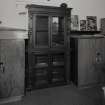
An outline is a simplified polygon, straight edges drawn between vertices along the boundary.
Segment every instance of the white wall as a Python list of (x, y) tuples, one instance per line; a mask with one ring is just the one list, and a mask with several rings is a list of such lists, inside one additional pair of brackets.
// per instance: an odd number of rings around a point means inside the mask
[[(105, 8), (105, 0), (49, 0), (51, 1), (43, 0), (0, 0), (0, 19), (2, 22), (2, 24), (0, 26), (6, 26), (22, 28), (26, 28), (27, 26), (27, 15), (23, 14), (25, 15), (20, 15), (17, 13), (24, 11), (26, 11), (25, 6), (27, 4), (32, 4), (30, 3), (41, 5), (45, 5), (58, 6), (62, 3), (64, 2), (68, 4), (68, 7), (72, 7), (73, 8), (72, 13), (72, 14), (76, 14), (79, 15), (80, 20), (81, 19), (85, 19), (87, 15), (88, 16), (97, 16), (98, 20), (98, 29), (99, 27), (99, 22), (100, 18), (104, 18), (105, 16), (105, 12), (104, 14)], [(19, 2), (16, 2), (17, 1)]]

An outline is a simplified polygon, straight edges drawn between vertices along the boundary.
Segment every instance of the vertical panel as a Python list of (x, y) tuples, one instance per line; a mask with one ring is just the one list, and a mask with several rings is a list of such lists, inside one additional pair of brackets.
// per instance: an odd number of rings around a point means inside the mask
[(64, 46), (64, 39), (65, 35), (64, 30), (65, 30), (64, 25), (64, 17), (62, 17), (58, 16), (60, 17), (56, 16), (54, 17), (52, 17), (52, 28), (51, 26), (52, 30), (52, 46), (50, 47), (60, 47)]
[(24, 79), (25, 75), (24, 77), (25, 63), (24, 65), (25, 61), (25, 56), (24, 58), (25, 53), (24, 48), (25, 50), (24, 46), (25, 48), (24, 44), (24, 40), (0, 40), (0, 58), (1, 56), (0, 62), (2, 62), (3, 63), (4, 71), (1, 70), (2, 68), (1, 66), (0, 70), (0, 97), (7, 97), (20, 96), (24, 94)]
[(48, 16), (43, 16), (45, 15), (41, 16), (42, 15), (36, 15), (35, 19), (36, 18), (35, 22), (36, 21), (34, 24), (35, 24), (35, 28), (34, 26), (33, 29), (35, 32), (34, 31), (35, 37), (34, 36), (35, 40), (34, 38), (35, 44), (34, 42), (36, 48), (37, 46), (38, 48), (43, 47), (48, 47), (49, 45), (49, 32), (48, 27), (49, 29), (49, 23), (48, 25), (49, 21), (48, 20)]
[(80, 39), (78, 43), (78, 81), (79, 85), (84, 85), (93, 84), (97, 83), (97, 73), (95, 71), (95, 39), (91, 38), (93, 39), (88, 38), (90, 39)]

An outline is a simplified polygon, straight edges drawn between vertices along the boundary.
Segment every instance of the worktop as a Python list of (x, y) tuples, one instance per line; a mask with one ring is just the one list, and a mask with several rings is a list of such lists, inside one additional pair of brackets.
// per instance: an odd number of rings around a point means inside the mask
[(27, 39), (28, 37), (28, 30), (16, 28), (8, 27), (0, 27), (0, 39)]
[(5, 103), (16, 101), (22, 99), (23, 95), (24, 97), (25, 85), (24, 87), (25, 79), (25, 39), (29, 38), (28, 37), (27, 30), (14, 28), (8, 27), (0, 27), (0, 104)]

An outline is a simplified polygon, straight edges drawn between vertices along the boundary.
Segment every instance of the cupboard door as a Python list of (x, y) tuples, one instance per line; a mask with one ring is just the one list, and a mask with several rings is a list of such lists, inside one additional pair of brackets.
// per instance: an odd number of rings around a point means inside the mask
[(65, 62), (64, 53), (60, 53), (58, 54), (52, 54), (52, 60), (51, 65), (52, 63), (51, 74), (51, 78), (52, 76), (51, 81), (51, 82), (56, 84), (59, 83), (64, 83), (65, 81), (65, 64), (64, 60)]
[(48, 70), (49, 66), (49, 58), (47, 54), (34, 54), (33, 57), (33, 66), (31, 72), (32, 87), (34, 88), (38, 88), (47, 87), (49, 82), (49, 68)]
[(97, 73), (95, 69), (95, 58), (96, 60), (95, 53), (96, 52), (95, 45), (96, 47), (95, 43), (95, 39), (91, 38), (93, 39), (79, 39), (78, 42), (78, 85), (88, 85), (92, 84), (92, 85), (97, 83), (98, 79), (97, 77)]
[(48, 74), (48, 68), (40, 68), (36, 69), (33, 69), (33, 75), (32, 79), (33, 83), (32, 84), (34, 88), (40, 88), (48, 86), (49, 81)]
[(24, 95), (24, 78), (25, 78), (24, 74), (25, 66), (24, 61), (25, 63), (24, 59), (25, 61), (24, 53), (25, 55), (24, 46), (25, 48), (24, 44), (24, 40), (0, 40), (0, 98), (4, 98), (16, 96), (20, 96)]
[(96, 70), (98, 77), (97, 78), (97, 82), (100, 84), (105, 84), (105, 38), (100, 38), (95, 40), (97, 41), (95, 42), (96, 44), (96, 49), (95, 56), (96, 54), (96, 59), (95, 62), (96, 60), (95, 69)]
[(54, 47), (63, 47), (64, 45), (65, 31), (65, 29), (64, 26), (65, 28), (64, 23), (64, 17), (60, 16), (54, 16), (56, 17), (52, 17), (51, 24), (51, 29), (52, 33), (51, 31), (52, 36), (51, 41), (51, 46)]

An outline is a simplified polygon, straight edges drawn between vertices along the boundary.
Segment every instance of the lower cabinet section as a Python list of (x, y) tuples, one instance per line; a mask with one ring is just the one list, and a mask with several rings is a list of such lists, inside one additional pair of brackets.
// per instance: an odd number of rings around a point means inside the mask
[(64, 72), (66, 72), (65, 67), (65, 62), (64, 53), (61, 53), (57, 54), (32, 54), (31, 57), (32, 55), (31, 59), (32, 57), (31, 62), (31, 66), (28, 68), (30, 68), (29, 71), (29, 80), (27, 81), (30, 81), (28, 85), (27, 83), (27, 89), (32, 89), (41, 88), (48, 87), (56, 85), (64, 84), (66, 81), (65, 77), (66, 73)]

